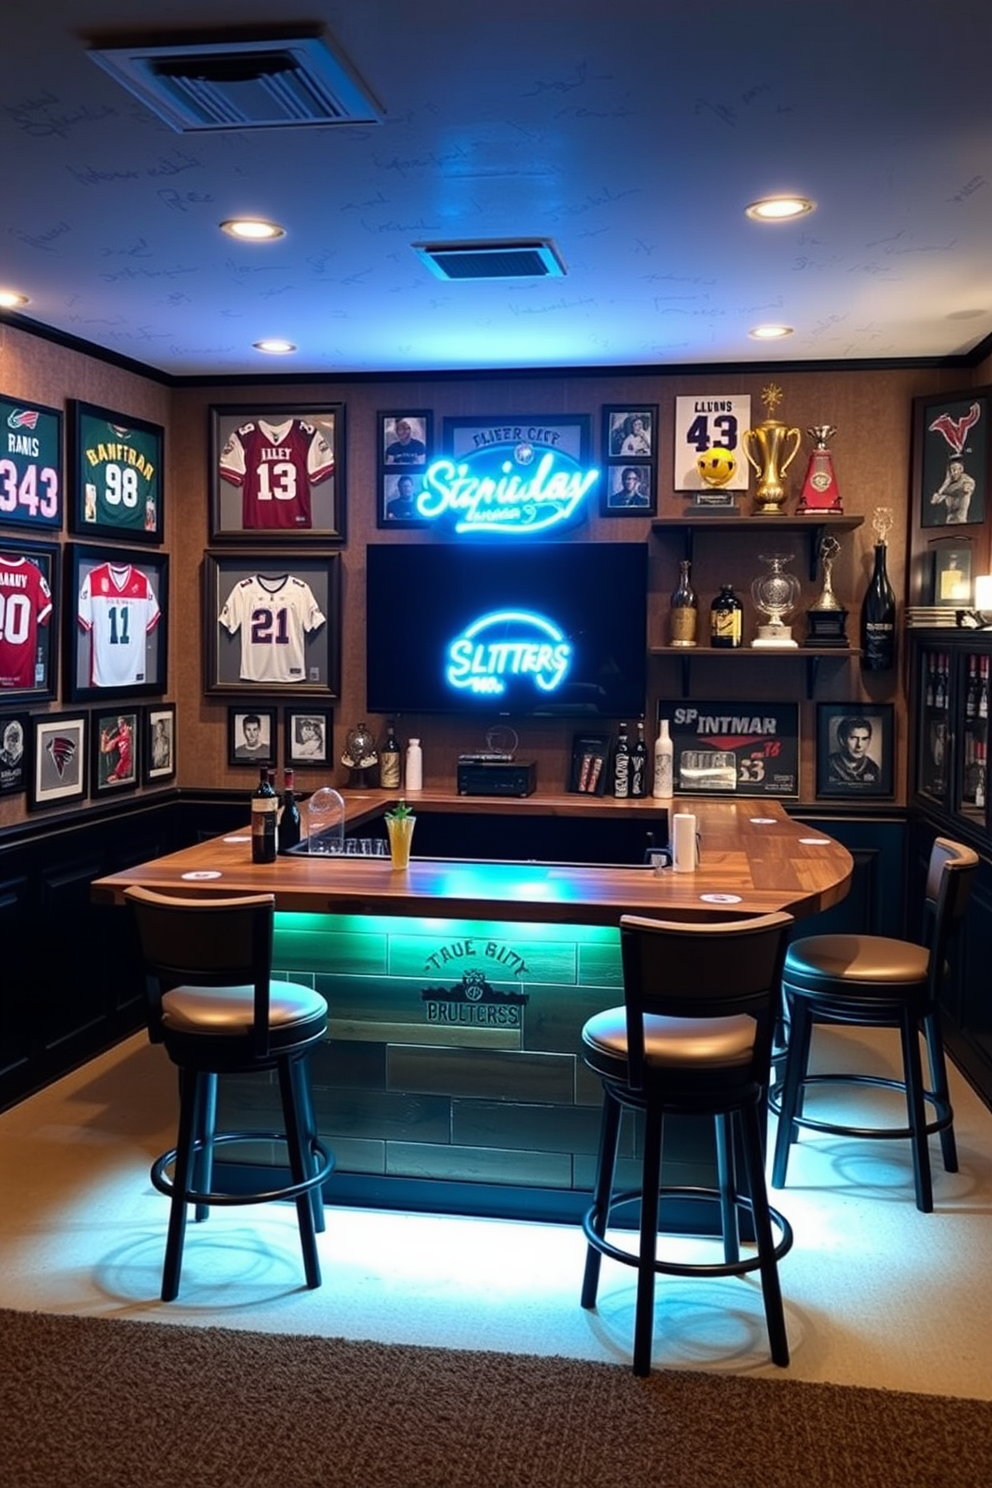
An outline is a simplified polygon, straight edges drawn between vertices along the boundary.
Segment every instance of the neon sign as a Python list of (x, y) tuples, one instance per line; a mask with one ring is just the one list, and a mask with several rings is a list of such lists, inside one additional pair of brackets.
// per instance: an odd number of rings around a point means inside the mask
[(567, 675), (572, 659), (572, 647), (558, 627), (541, 615), (525, 611), (503, 611), (487, 615), (474, 622), (449, 645), (446, 676), (451, 687), (479, 694), (497, 696), (505, 693), (508, 678), (530, 679), (539, 690), (549, 693), (557, 690)]

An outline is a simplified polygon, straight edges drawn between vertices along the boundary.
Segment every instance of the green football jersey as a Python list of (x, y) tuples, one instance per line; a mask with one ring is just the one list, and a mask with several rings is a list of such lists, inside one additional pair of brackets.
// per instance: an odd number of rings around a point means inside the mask
[(87, 416), (84, 420), (81, 441), (84, 491), (83, 521), (128, 530), (155, 531), (157, 523), (157, 502), (160, 485), (158, 466), (158, 440), (154, 434), (139, 428), (132, 429)]

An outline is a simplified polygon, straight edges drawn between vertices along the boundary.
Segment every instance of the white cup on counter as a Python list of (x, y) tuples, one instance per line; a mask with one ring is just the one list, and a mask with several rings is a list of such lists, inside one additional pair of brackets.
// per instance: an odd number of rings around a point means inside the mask
[(672, 865), (675, 872), (692, 872), (698, 867), (699, 853), (697, 819), (693, 813), (676, 813), (673, 818), (672, 831)]

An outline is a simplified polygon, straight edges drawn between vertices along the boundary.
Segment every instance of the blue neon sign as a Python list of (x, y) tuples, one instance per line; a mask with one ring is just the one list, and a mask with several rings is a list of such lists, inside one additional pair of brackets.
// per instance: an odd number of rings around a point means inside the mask
[(547, 693), (556, 691), (567, 676), (574, 651), (561, 630), (548, 619), (534, 612), (510, 610), (487, 614), (471, 624), (449, 645), (446, 672), (447, 681), (452, 687), (482, 695), (498, 696), (505, 693), (508, 679), (528, 679), (540, 690)]

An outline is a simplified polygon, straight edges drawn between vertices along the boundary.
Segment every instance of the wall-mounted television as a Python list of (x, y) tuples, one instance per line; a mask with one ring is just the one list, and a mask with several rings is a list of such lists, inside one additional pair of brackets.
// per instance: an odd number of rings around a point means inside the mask
[(644, 543), (589, 543), (515, 543), (512, 549), (471, 544), (371, 544), (367, 550), (367, 708), (372, 713), (457, 713), (477, 716), (611, 718), (637, 717), (644, 712), (646, 683), (647, 551)]

